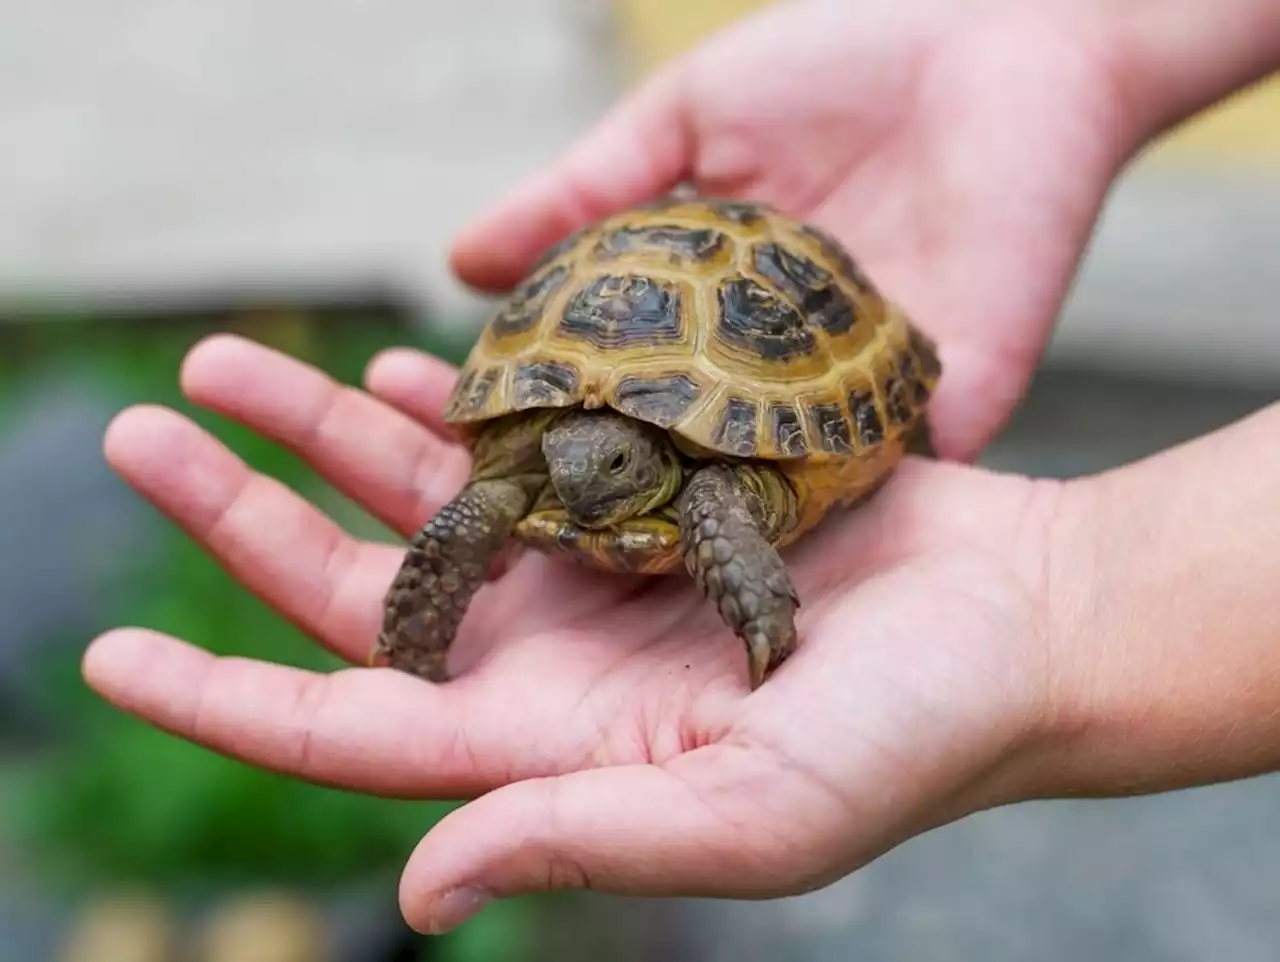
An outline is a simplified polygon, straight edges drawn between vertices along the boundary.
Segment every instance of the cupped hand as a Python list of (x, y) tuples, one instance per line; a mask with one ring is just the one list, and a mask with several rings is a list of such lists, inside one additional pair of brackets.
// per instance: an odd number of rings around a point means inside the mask
[(513, 284), (546, 246), (597, 217), (652, 199), (684, 181), (706, 194), (762, 200), (827, 228), (845, 243), (875, 281), (939, 341), (946, 374), (931, 412), (940, 454), (966, 460), (976, 454), (1010, 415), (1040, 357), (1105, 195), (1137, 137), (1106, 66), (1110, 62), (1083, 33), (1071, 5), (1000, 0), (863, 0), (856, 2), (781, 3), (717, 35), (653, 75), (549, 168), (536, 174), (466, 229), (456, 242), (452, 262), (460, 278), (481, 289), (502, 290)]
[[(564, 886), (653, 895), (764, 897), (800, 892), (832, 881), (921, 830), (1018, 796), (1020, 759), (1039, 736), (1048, 705), (1048, 542), (1060, 488), (952, 463), (908, 459), (889, 485), (863, 508), (836, 516), (786, 556), (800, 594), (799, 649), (758, 692), (749, 692), (745, 651), (686, 577), (643, 580), (596, 573), (529, 551), (478, 593), (456, 643), (455, 680), (438, 686), (387, 668), (363, 667), (378, 632), (383, 594), (401, 560), (401, 547), (357, 541), (280, 483), (254, 473), (218, 442), (173, 411), (147, 406), (127, 410), (110, 426), (105, 449), (112, 466), (244, 584), (352, 666), (324, 674), (242, 658), (218, 658), (174, 638), (132, 627), (98, 637), (85, 655), (85, 677), (109, 701), (177, 735), (257, 766), (381, 796), (471, 800), (430, 829), (403, 872), (402, 907), (413, 926), (439, 932), (493, 898)], [(441, 431), (437, 414), (456, 373), (442, 362), (406, 349), (382, 354), (369, 366), (367, 394), (262, 346), (223, 334), (199, 345), (183, 365), (186, 396), (285, 445), (391, 528), (408, 535), (455, 493), (466, 477), (467, 455)]]

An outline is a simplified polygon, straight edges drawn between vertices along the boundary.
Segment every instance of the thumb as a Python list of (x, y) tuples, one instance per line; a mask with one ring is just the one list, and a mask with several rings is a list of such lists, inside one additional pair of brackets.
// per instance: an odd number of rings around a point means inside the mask
[(518, 186), (462, 232), (455, 240), (450, 266), (462, 281), (481, 290), (507, 290), (521, 279), (539, 255), (558, 240), (594, 220), (666, 193), (682, 179), (691, 163), (693, 141), (686, 116), (682, 63), (678, 60), (658, 70), (614, 108), (555, 163)]
[(804, 848), (786, 836), (787, 814), (763, 803), (758, 789), (747, 785), (700, 787), (691, 761), (698, 751), (675, 760), (687, 771), (675, 775), (671, 766), (638, 765), (592, 769), (567, 775), (514, 782), (451, 812), (435, 826), (410, 857), (401, 881), (400, 901), (405, 920), (418, 931), (440, 933), (461, 924), (493, 899), (570, 888), (643, 896), (770, 897), (799, 890), (786, 884), (803, 876), (786, 868), (804, 863)]

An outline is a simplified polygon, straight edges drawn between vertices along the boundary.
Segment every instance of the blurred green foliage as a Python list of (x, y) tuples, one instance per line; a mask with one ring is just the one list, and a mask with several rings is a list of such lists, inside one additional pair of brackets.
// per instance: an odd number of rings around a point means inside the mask
[[(251, 883), (330, 886), (398, 872), (414, 843), (448, 810), (445, 805), (376, 799), (277, 776), (185, 743), (106, 705), (84, 686), (78, 671), (85, 638), (42, 640), (38, 696), (44, 710), (62, 723), (57, 746), (9, 793), (11, 828), (48, 885), (150, 885), (172, 890)], [(295, 489), (356, 534), (392, 540), (378, 524), (314, 475), (298, 458), (265, 439), (185, 402), (176, 381), (182, 358), (195, 340), (215, 330), (233, 329), (318, 366), (340, 381), (356, 384), (373, 353), (392, 344), (414, 344), (454, 361), (460, 360), (468, 345), (430, 338), (386, 312), (345, 312), (330, 318), (311, 311), (267, 310), (231, 316), (155, 319), (63, 319), (0, 325), (0, 429), (16, 415), (12, 402), (26, 380), (55, 372), (114, 400), (104, 419), (133, 402), (159, 403), (179, 409), (220, 438), (251, 466)], [(320, 670), (336, 667), (336, 660), (228, 576), (173, 524), (158, 522), (159, 549), (144, 556), (112, 558), (122, 577), (99, 627), (131, 623), (168, 632), (209, 650)], [(511, 912), (490, 912), (465, 937), (480, 953), (454, 952), (454, 958), (490, 957), (513, 936)], [(112, 552), (111, 544), (88, 545), (86, 551)]]

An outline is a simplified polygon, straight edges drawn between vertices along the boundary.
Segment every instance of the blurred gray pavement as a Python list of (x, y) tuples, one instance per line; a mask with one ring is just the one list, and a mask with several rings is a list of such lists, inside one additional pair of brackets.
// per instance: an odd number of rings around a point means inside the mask
[(443, 254), (452, 232), (501, 190), (553, 155), (613, 99), (617, 81), (600, 4), (585, 0), (471, 0), (461, 4), (371, 0), (320, 3), (174, 0), (123, 0), (109, 4), (7, 0), (0, 37), (0, 297), (164, 294), (222, 284), (245, 288), (294, 284), (322, 289), (337, 283), (387, 281), (448, 314), (475, 304), (448, 276)]

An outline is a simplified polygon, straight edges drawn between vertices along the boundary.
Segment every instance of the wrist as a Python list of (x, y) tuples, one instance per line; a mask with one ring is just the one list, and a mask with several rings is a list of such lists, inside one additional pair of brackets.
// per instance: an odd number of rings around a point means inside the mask
[(1280, 427), (1279, 405), (1220, 432), (1142, 462), (1106, 474), (1069, 483), (1063, 492), (1048, 555), (1053, 608), (1047, 623), (1050, 683), (1033, 759), (1028, 759), (1028, 796), (1111, 796), (1163, 791), (1253, 776), (1280, 768), (1280, 620), (1275, 616), (1274, 585), (1280, 582), (1280, 523), (1272, 508), (1280, 488), (1280, 459), (1271, 456)]
[(1093, 55), (1127, 118), (1132, 150), (1228, 96), (1280, 69), (1280, 0), (1132, 0), (1118, 3), (1113, 0), (1053, 0), (1053, 10), (1063, 28), (1075, 34)]
[[(1075, 480), (1064, 486), (1048, 544), (1049, 615), (1046, 620), (1047, 671), (1046, 698), (1026, 776), (1030, 797), (1127, 794), (1139, 791), (1133, 766), (1121, 757), (1121, 752), (1131, 752), (1137, 732), (1134, 698), (1117, 679), (1117, 667), (1124, 662), (1117, 633), (1129, 620), (1128, 605), (1117, 608), (1119, 587), (1107, 581), (1114, 571), (1118, 546), (1113, 538), (1110, 545), (1111, 558), (1103, 555), (1105, 519), (1112, 516), (1114, 495), (1104, 478)], [(1144, 581), (1160, 581), (1145, 564), (1136, 571)], [(1132, 632), (1140, 626), (1126, 624)]]

